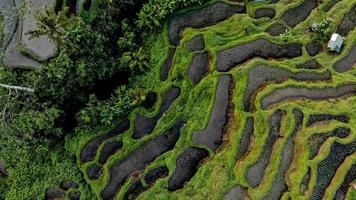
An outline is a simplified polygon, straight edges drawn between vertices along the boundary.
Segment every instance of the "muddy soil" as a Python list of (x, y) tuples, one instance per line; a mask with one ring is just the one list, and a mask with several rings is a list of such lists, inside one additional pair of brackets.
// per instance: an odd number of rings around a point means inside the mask
[(265, 59), (272, 58), (277, 59), (298, 57), (302, 55), (302, 45), (299, 43), (293, 43), (281, 45), (275, 44), (271, 42), (266, 39), (260, 39), (247, 43), (238, 45), (232, 48), (223, 50), (218, 52), (217, 59), (217, 70), (221, 72), (225, 72), (230, 70), (230, 69), (251, 59), (256, 57), (260, 57)]
[(291, 86), (289, 87), (277, 89), (263, 99), (261, 104), (263, 109), (266, 109), (270, 107), (283, 101), (297, 99), (301, 98), (315, 100), (325, 100), (335, 98), (340, 98), (344, 96), (351, 95), (356, 95), (356, 84), (346, 84), (333, 88), (334, 87), (316, 88), (299, 88)]
[(278, 36), (283, 33), (286, 31), (284, 30), (287, 30), (285, 26), (284, 28), (284, 25), (277, 23), (275, 23), (269, 27), (266, 31), (266, 32), (272, 36)]
[(146, 183), (145, 187), (142, 183), (141, 180), (136, 180), (129, 188), (126, 192), (123, 199), (126, 200), (132, 200), (137, 198), (142, 192), (146, 191), (150, 188), (152, 187), (152, 186), (157, 180), (168, 176), (169, 171), (167, 167), (165, 166), (160, 166), (162, 167), (155, 168), (149, 171), (144, 177)]
[(134, 132), (131, 138), (138, 139), (150, 134), (154, 129), (158, 121), (161, 117), (169, 108), (174, 101), (180, 96), (181, 92), (180, 88), (178, 87), (174, 87), (174, 86), (169, 89), (166, 92), (162, 98), (162, 101), (161, 106), (158, 112), (155, 116), (151, 117), (148, 117), (144, 115), (136, 115), (136, 117), (134, 123)]
[(201, 35), (196, 36), (190, 40), (185, 44), (185, 48), (189, 51), (191, 52), (200, 51), (204, 50), (205, 46), (204, 37), (201, 33)]
[(231, 189), (224, 195), (223, 200), (244, 200), (245, 198), (246, 189), (240, 186), (236, 186)]
[(349, 32), (353, 30), (356, 24), (356, 4), (344, 17), (341, 23), (338, 27), (336, 32), (341, 35), (345, 37), (347, 36)]
[(89, 179), (94, 180), (98, 179), (102, 174), (103, 171), (102, 166), (101, 166), (97, 164), (94, 164), (90, 166), (87, 170), (87, 174), (89, 178)]
[(104, 165), (109, 157), (113, 155), (119, 150), (121, 149), (123, 145), (122, 141), (111, 141), (107, 143), (106, 143), (103, 148), (100, 155), (99, 160), (98, 162), (103, 165)]
[(189, 77), (191, 81), (194, 85), (198, 84), (203, 78), (205, 76), (209, 69), (209, 57), (207, 52), (203, 52), (205, 53), (200, 53), (193, 55), (193, 57), (191, 62), (189, 66), (188, 73)]
[(187, 149), (177, 158), (176, 163), (176, 168), (173, 175), (170, 179), (168, 183), (168, 190), (170, 191), (174, 191), (183, 188), (185, 183), (191, 179), (194, 176), (198, 169), (199, 163), (205, 158), (209, 155), (208, 151), (204, 149), (200, 149), (192, 147), (190, 147)]
[(342, 73), (342, 72), (346, 72), (352, 69), (356, 62), (356, 45), (354, 46), (353, 46), (349, 53), (343, 58), (336, 62), (333, 67), (334, 67), (335, 71)]
[(320, 148), (327, 139), (331, 137), (345, 138), (350, 134), (351, 130), (348, 128), (340, 127), (341, 128), (336, 128), (336, 129), (330, 132), (322, 133), (317, 133), (312, 135), (308, 141), (308, 143), (310, 150), (309, 159), (312, 160), (318, 153)]
[(141, 180), (136, 180), (138, 181), (134, 181), (128, 189), (125, 194), (123, 198), (125, 200), (133, 200), (137, 198), (141, 193), (145, 191), (145, 188), (142, 183)]
[(271, 115), (268, 121), (270, 129), (269, 134), (266, 140), (264, 145), (262, 154), (256, 162), (248, 169), (246, 177), (248, 182), (249, 183), (251, 187), (257, 187), (261, 182), (264, 176), (265, 170), (269, 162), (270, 157), (272, 153), (274, 145), (280, 136), (280, 129), (282, 118), (284, 114), (282, 110), (277, 110), (276, 112)]
[(294, 153), (294, 139), (297, 133), (301, 130), (303, 122), (304, 115), (303, 114), (299, 109), (294, 109), (293, 112), (295, 120), (294, 130), (293, 130), (292, 134), (288, 139), (282, 152), (281, 157), (279, 169), (278, 173), (268, 193), (263, 199), (266, 200), (273, 200), (273, 199), (277, 200), (281, 199), (283, 193), (287, 191), (288, 189), (288, 185), (287, 187), (286, 181), (288, 174), (286, 174), (286, 173), (290, 166), (292, 162)]
[(166, 166), (162, 166), (153, 169), (148, 172), (147, 173), (144, 177), (145, 182), (150, 185), (154, 184), (157, 180), (168, 176), (169, 172), (169, 170)]
[(184, 29), (189, 27), (196, 28), (201, 28), (213, 25), (225, 20), (235, 14), (240, 13), (246, 13), (246, 9), (244, 6), (236, 5), (231, 5), (224, 2), (218, 2), (213, 4), (205, 6), (199, 10), (195, 10), (185, 13), (181, 15), (177, 15), (170, 19), (169, 24), (169, 39), (171, 44), (177, 46), (180, 41), (180, 36)]
[(297, 67), (303, 69), (317, 69), (321, 67), (321, 65), (314, 59), (310, 59), (312, 60), (309, 60), (303, 63), (298, 65)]
[(309, 116), (308, 121), (306, 125), (307, 126), (311, 126), (316, 123), (325, 121), (336, 120), (344, 123), (348, 123), (350, 119), (348, 116), (341, 114), (336, 115), (332, 114), (313, 114)]
[(305, 72), (300, 72), (294, 73), (285, 69), (263, 65), (257, 65), (249, 72), (248, 77), (248, 82), (243, 101), (244, 105), (244, 110), (247, 112), (254, 110), (255, 105), (252, 98), (258, 90), (260, 88), (268, 83), (275, 82), (281, 82), (289, 79), (293, 79), (299, 81), (325, 81), (331, 79), (331, 71), (324, 71), (323, 73)]
[(254, 18), (255, 17), (257, 19), (265, 17), (272, 19), (275, 16), (276, 12), (273, 8), (260, 8), (256, 10)]
[(163, 134), (143, 144), (135, 150), (130, 153), (127, 157), (117, 163), (110, 169), (110, 173), (108, 182), (101, 194), (102, 199), (105, 200), (113, 199), (124, 183), (127, 178), (133, 173), (144, 169), (147, 165), (153, 161), (158, 157), (168, 151), (173, 149), (180, 136), (181, 129), (183, 125), (183, 121), (179, 121)]
[(60, 187), (64, 190), (77, 189), (79, 188), (79, 184), (78, 183), (74, 181), (70, 181), (66, 180), (67, 181), (63, 181), (60, 183)]
[(148, 110), (154, 109), (153, 108), (157, 101), (157, 93), (153, 92), (149, 92), (146, 97), (144, 101), (141, 104), (141, 106)]
[(317, 6), (317, 4), (315, 0), (304, 0), (304, 2), (303, 2), (297, 6), (292, 8), (288, 10), (283, 14), (281, 18), (288, 26), (293, 27), (294, 27), (300, 23), (307, 19), (307, 18), (310, 14)]
[(229, 91), (231, 87), (234, 82), (232, 77), (229, 75), (223, 75), (219, 77), (219, 79), (215, 97), (215, 101), (213, 109), (207, 126), (204, 130), (193, 133), (193, 141), (198, 144), (207, 146), (214, 151), (219, 148), (222, 143), (223, 136), (224, 132), (224, 128), (228, 121), (228, 117), (229, 103), (231, 96), (230, 91)]
[(110, 138), (121, 134), (128, 130), (130, 126), (130, 122), (129, 120), (125, 120), (125, 121), (118, 125), (117, 128), (116, 128), (108, 133), (109, 134), (102, 135), (89, 141), (81, 151), (80, 160), (83, 163), (88, 162), (94, 160), (95, 157), (97, 153), (97, 151), (99, 147), (102, 143)]
[(236, 158), (236, 160), (239, 160), (247, 151), (253, 136), (254, 132), (254, 119), (253, 117), (249, 117), (246, 119), (245, 126), (245, 127), (242, 134), (243, 134), (239, 142), (239, 149)]
[(308, 185), (310, 181), (311, 173), (311, 169), (309, 166), (308, 169), (307, 174), (305, 174), (302, 180), (300, 187), (300, 194), (302, 195), (306, 194), (305, 193), (308, 189)]
[(168, 78), (169, 72), (172, 66), (173, 62), (174, 55), (176, 50), (176, 48), (169, 48), (166, 60), (165, 61), (161, 68), (160, 75), (160, 80), (162, 81), (166, 81)]
[(43, 199), (48, 200), (53, 200), (62, 198), (65, 195), (63, 191), (55, 188), (48, 188), (45, 193), (45, 198)]
[(306, 46), (307, 51), (310, 56), (314, 56), (320, 53), (322, 49), (322, 45), (321, 43), (317, 41), (313, 41), (313, 42), (308, 43)]

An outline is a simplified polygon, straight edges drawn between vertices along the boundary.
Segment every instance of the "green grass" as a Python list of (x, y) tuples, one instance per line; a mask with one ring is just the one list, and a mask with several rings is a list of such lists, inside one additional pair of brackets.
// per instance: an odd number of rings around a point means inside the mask
[[(140, 83), (143, 88), (155, 91), (160, 95), (172, 85), (179, 86), (182, 91), (181, 96), (172, 105), (159, 121), (153, 133), (136, 142), (132, 137), (134, 116), (138, 113), (154, 116), (158, 111), (160, 105), (156, 105), (155, 111), (148, 113), (140, 107), (128, 116), (131, 121), (131, 128), (126, 133), (115, 138), (123, 141), (125, 147), (114, 156), (110, 157), (104, 168), (104, 174), (98, 181), (91, 181), (85, 175), (85, 178), (99, 198), (109, 179), (109, 169), (135, 149), (149, 140), (161, 134), (173, 124), (176, 119), (182, 119), (186, 121), (181, 137), (174, 150), (159, 156), (156, 161), (149, 165), (145, 171), (166, 164), (170, 172), (169, 177), (173, 174), (175, 167), (175, 159), (189, 146), (196, 146), (191, 139), (192, 135), (195, 131), (204, 129), (208, 121), (214, 102), (218, 77), (223, 73), (216, 72), (216, 54), (221, 50), (261, 38), (265, 38), (276, 44), (299, 42), (305, 45), (316, 38), (306, 30), (312, 22), (319, 22), (326, 18), (331, 18), (335, 29), (344, 15), (356, 2), (349, 0), (344, 0), (335, 5), (327, 14), (319, 7), (312, 12), (308, 19), (291, 30), (293, 36), (285, 43), (281, 37), (271, 37), (264, 31), (277, 20), (260, 19), (256, 20), (244, 15), (236, 15), (227, 20), (216, 25), (200, 29), (189, 28), (184, 31), (183, 37), (174, 57), (174, 64), (167, 81), (163, 82), (159, 81), (160, 68), (166, 58), (169, 46), (167, 35), (167, 23), (163, 32), (155, 35), (147, 42), (151, 47), (151, 67), (146, 74), (137, 78), (135, 82)], [(232, 74), (236, 82), (233, 98), (235, 124), (230, 128), (225, 136), (223, 145), (219, 151), (210, 153), (210, 158), (205, 161), (196, 174), (182, 189), (175, 192), (167, 192), (168, 178), (160, 179), (149, 191), (140, 195), (138, 199), (160, 199), (164, 200), (177, 199), (221, 199), (228, 190), (236, 185), (249, 186), (245, 178), (248, 168), (261, 156), (266, 138), (269, 132), (267, 118), (277, 109), (283, 109), (288, 113), (283, 120), (281, 131), (284, 137), (276, 143), (264, 178), (260, 186), (248, 189), (248, 195), (253, 199), (260, 199), (267, 194), (278, 172), (278, 167), (280, 163), (280, 155), (285, 144), (294, 127), (293, 108), (300, 108), (305, 115), (304, 124), (311, 113), (349, 113), (351, 120), (348, 125), (352, 131), (352, 136), (338, 141), (347, 142), (356, 139), (356, 97), (316, 101), (301, 99), (280, 103), (269, 110), (262, 110), (260, 106), (261, 99), (277, 88), (281, 88), (289, 86), (314, 87), (336, 86), (346, 82), (356, 82), (355, 69), (347, 73), (339, 74), (333, 70), (332, 65), (346, 54), (356, 42), (356, 29), (347, 36), (345, 43), (345, 49), (340, 55), (328, 54), (325, 43), (323, 52), (316, 56), (317, 61), (323, 66), (319, 70), (309, 70), (321, 73), (327, 69), (332, 72), (332, 81), (307, 83), (289, 80), (279, 84), (271, 84), (256, 97), (256, 113), (247, 113), (243, 111), (242, 98), (246, 88), (248, 71), (258, 64), (266, 64), (276, 67), (285, 68), (294, 72), (307, 70), (298, 70), (296, 66), (310, 59), (304, 47), (302, 56), (294, 59), (268, 60), (257, 58), (230, 70), (227, 74)], [(308, 191), (304, 197), (299, 194), (299, 186), (309, 166), (313, 170), (309, 187), (314, 187), (316, 179), (315, 174), (317, 164), (328, 154), (328, 150), (335, 138), (331, 138), (322, 146), (323, 151), (313, 160), (308, 160), (309, 154), (307, 142), (311, 134), (325, 130), (331, 130), (342, 125), (336, 122), (319, 125), (308, 128), (304, 128), (295, 136), (295, 152), (293, 162), (287, 173), (290, 191), (284, 194), (283, 199), (307, 199), (312, 191)], [(211, 56), (211, 71), (198, 85), (193, 86), (188, 77), (187, 72), (192, 56), (183, 46), (187, 41), (199, 34), (204, 35), (207, 50)], [(78, 131), (78, 135), (66, 137), (66, 147), (79, 158), (81, 148), (92, 138), (108, 132), (114, 127), (98, 127), (98, 129), (87, 131)], [(236, 162), (234, 158), (238, 150), (238, 143), (243, 132), (245, 120), (249, 116), (254, 116), (256, 121), (253, 145), (246, 156)], [(326, 191), (326, 198), (330, 199), (342, 181), (347, 170), (356, 158), (356, 154), (348, 157), (338, 170), (331, 184)], [(299, 4), (301, 1), (281, 0), (278, 4), (267, 6), (275, 8), (277, 12), (275, 19), (279, 18), (286, 10)], [(255, 9), (265, 7), (267, 3), (248, 3), (248, 14), (252, 16)], [(121, 189), (116, 198), (121, 199), (132, 181), (131, 178)], [(84, 175), (92, 162), (82, 165), (77, 161)], [(355, 195), (355, 190), (350, 190), (348, 195), (351, 200)], [(182, 14), (191, 9), (186, 9), (177, 14)]]

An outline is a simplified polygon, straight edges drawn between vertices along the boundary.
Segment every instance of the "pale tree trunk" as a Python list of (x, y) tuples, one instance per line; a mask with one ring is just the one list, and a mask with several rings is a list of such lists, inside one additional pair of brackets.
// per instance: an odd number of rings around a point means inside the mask
[(0, 87), (10, 89), (24, 91), (30, 92), (34, 92), (34, 89), (23, 87), (19, 86), (15, 86), (3, 84), (0, 83)]

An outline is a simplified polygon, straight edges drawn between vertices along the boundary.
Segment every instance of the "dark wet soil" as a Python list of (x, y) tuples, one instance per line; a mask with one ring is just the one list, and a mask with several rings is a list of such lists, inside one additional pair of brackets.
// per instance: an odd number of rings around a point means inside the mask
[(289, 168), (291, 164), (293, 159), (294, 143), (294, 138), (290, 137), (287, 142), (282, 152), (280, 163), (279, 170), (276, 176), (268, 193), (265, 197), (261, 198), (264, 200), (279, 200), (285, 191), (286, 192), (288, 189), (288, 187), (285, 180), (286, 172)]
[(141, 104), (141, 106), (148, 110), (151, 110), (154, 106), (157, 100), (157, 93), (153, 92), (149, 92), (146, 97), (144, 101)]
[(346, 37), (347, 36), (349, 32), (353, 30), (356, 24), (356, 4), (344, 17), (341, 23), (338, 27), (336, 32), (342, 36)]
[(81, 152), (80, 159), (81, 162), (83, 163), (88, 162), (94, 160), (95, 157), (98, 149), (99, 147), (102, 143), (110, 138), (123, 133), (129, 129), (130, 125), (130, 124), (129, 120), (126, 120), (119, 125), (113, 130), (108, 133), (108, 134), (100, 136), (94, 139), (93, 139), (87, 143)]
[(198, 144), (207, 146), (214, 151), (219, 148), (222, 143), (224, 131), (224, 128), (228, 121), (228, 114), (230, 98), (231, 98), (230, 89), (233, 85), (234, 82), (232, 77), (229, 75), (223, 75), (219, 77), (219, 79), (215, 97), (215, 101), (213, 109), (207, 126), (204, 130), (193, 133), (193, 141)]
[(236, 186), (231, 189), (224, 195), (223, 200), (244, 200), (245, 198), (246, 189), (240, 186)]
[(294, 27), (305, 20), (309, 15), (312, 11), (314, 9), (318, 6), (317, 5), (316, 1), (312, 0), (304, 0), (304, 2), (303, 2), (297, 6), (290, 9), (283, 14), (281, 18), (288, 26), (293, 27)]
[(79, 187), (78, 183), (74, 181), (70, 181), (66, 180), (67, 181), (63, 181), (60, 183), (60, 187), (64, 190), (75, 189), (79, 188)]
[(239, 142), (239, 149), (236, 158), (236, 160), (239, 160), (247, 151), (254, 133), (254, 119), (253, 117), (249, 117), (246, 119), (245, 126), (245, 127), (243, 131), (242, 136)]
[(244, 103), (244, 109), (246, 112), (253, 111), (255, 108), (254, 101), (253, 97), (258, 89), (262, 87), (268, 83), (275, 82), (281, 82), (289, 79), (293, 79), (299, 81), (325, 81), (331, 79), (331, 75), (330, 71), (324, 71), (323, 73), (307, 72), (300, 72), (294, 73), (289, 71), (285, 69), (263, 65), (257, 65), (249, 72), (248, 77), (248, 82), (243, 101)]
[(189, 51), (191, 52), (200, 51), (204, 50), (205, 46), (204, 37), (201, 33), (201, 35), (196, 36), (190, 40), (185, 44), (185, 48)]
[(166, 60), (165, 61), (161, 68), (160, 73), (160, 80), (163, 81), (167, 80), (168, 79), (168, 75), (173, 63), (174, 53), (175, 55), (176, 48), (169, 48)]
[(334, 176), (336, 171), (338, 168), (344, 161), (346, 157), (356, 152), (356, 141), (347, 144), (343, 144), (336, 142), (331, 146), (328, 156), (318, 164), (317, 171), (317, 177), (315, 187), (313, 192), (311, 196), (311, 199), (315, 199), (316, 200), (321, 199), (324, 195), (326, 188), (330, 185), (331, 181)]
[(298, 68), (305, 69), (317, 69), (321, 67), (321, 65), (314, 59), (310, 59), (312, 60), (309, 60), (297, 66)]
[(286, 178), (286, 173), (290, 166), (292, 162), (294, 153), (294, 139), (297, 133), (301, 130), (303, 122), (304, 115), (303, 114), (299, 109), (294, 109), (293, 112), (295, 120), (294, 130), (293, 131), (291, 135), (288, 139), (286, 143), (282, 152), (281, 157), (279, 169), (277, 176), (276, 176), (268, 193), (264, 198), (263, 196), (263, 200), (278, 200), (282, 198), (283, 193), (287, 191), (288, 189), (286, 182), (287, 176)]
[(355, 179), (356, 181), (356, 164), (353, 164), (345, 176), (344, 180), (337, 190), (333, 199), (334, 200), (346, 199), (345, 198), (348, 191), (351, 186), (350, 185)]
[(54, 188), (50, 188), (48, 189), (47, 189), (45, 193), (45, 198), (43, 199), (48, 200), (52, 200), (59, 199), (63, 197), (64, 197), (64, 192), (62, 190)]
[(132, 200), (137, 198), (141, 193), (145, 191), (145, 188), (140, 180), (136, 180), (138, 181), (134, 181), (133, 183), (128, 189), (125, 194), (123, 198), (125, 200)]
[(313, 134), (310, 138), (308, 142), (308, 143), (310, 150), (309, 159), (311, 160), (318, 154), (319, 150), (322, 145), (328, 138), (332, 137), (345, 138), (350, 134), (351, 130), (349, 128), (339, 127), (341, 128), (336, 128), (336, 129), (330, 132)]
[(340, 72), (340, 73), (348, 71), (352, 69), (356, 62), (356, 45), (354, 45), (348, 54), (343, 58), (342, 59), (335, 63), (333, 67), (334, 67), (335, 71)]
[(266, 32), (272, 36), (278, 36), (283, 33), (286, 31), (284, 30), (288, 30), (284, 27), (284, 25), (277, 23), (275, 23), (269, 27), (266, 31)]
[(200, 53), (193, 55), (192, 61), (191, 62), (189, 66), (188, 74), (191, 81), (194, 85), (198, 84), (202, 79), (209, 69), (209, 57), (207, 52), (203, 52), (205, 53)]
[(266, 17), (271, 19), (274, 18), (276, 12), (275, 11), (273, 8), (260, 8), (256, 10), (255, 14), (255, 18), (257, 19), (261, 18)]
[(293, 114), (295, 118), (296, 122), (295, 120), (295, 126), (294, 130), (293, 135), (297, 134), (301, 129), (303, 125), (303, 123), (304, 115), (302, 111), (298, 109), (293, 109)]
[(320, 42), (316, 41), (311, 41), (313, 42), (308, 43), (306, 46), (307, 51), (310, 56), (314, 56), (318, 54), (322, 49), (322, 44)]
[(91, 179), (93, 180), (97, 179), (101, 176), (102, 172), (102, 167), (96, 164), (94, 164), (90, 166), (87, 170), (87, 174), (90, 180)]
[(243, 6), (237, 5), (231, 5), (224, 2), (219, 2), (206, 6), (198, 10), (194, 10), (183, 14), (175, 16), (169, 20), (169, 39), (171, 44), (177, 46), (180, 41), (180, 35), (184, 29), (189, 27), (196, 28), (200, 28), (205, 27), (216, 24), (220, 22), (225, 20), (235, 14), (240, 13), (245, 13), (247, 9)]
[(308, 119), (307, 126), (310, 126), (316, 123), (325, 121), (336, 120), (344, 123), (348, 123), (350, 119), (348, 116), (341, 114), (336, 115), (332, 114), (311, 114)]
[(241, 64), (255, 57), (280, 59), (283, 58), (291, 58), (298, 57), (302, 55), (302, 45), (299, 43), (293, 43), (281, 45), (276, 44), (272, 43), (266, 39), (260, 39), (247, 43), (238, 45), (232, 48), (228, 49), (218, 52), (217, 59), (217, 70), (223, 72), (229, 71), (229, 70), (237, 65)]
[(102, 199), (105, 200), (113, 199), (118, 191), (119, 191), (122, 185), (129, 176), (133, 173), (141, 170), (145, 168), (147, 164), (151, 163), (153, 161), (159, 156), (168, 151), (173, 149), (180, 136), (181, 129), (183, 125), (183, 121), (179, 121), (163, 134), (141, 145), (140, 147), (133, 151), (124, 159), (115, 164), (110, 170), (110, 177), (107, 184), (101, 194)]
[(123, 144), (122, 141), (111, 141), (107, 143), (106, 143), (103, 148), (99, 158), (99, 163), (103, 165), (104, 164), (105, 164), (108, 158), (122, 148)]
[(132, 136), (132, 138), (137, 139), (144, 137), (145, 135), (149, 135), (154, 129), (158, 121), (164, 113), (168, 110), (171, 105), (180, 95), (181, 91), (179, 87), (174, 87), (174, 86), (167, 90), (162, 99), (161, 107), (156, 115), (152, 117), (148, 117), (143, 115), (136, 115), (136, 116), (134, 124), (134, 132)]
[(169, 169), (165, 166), (160, 166), (162, 167), (155, 168), (149, 171), (144, 177), (145, 182), (150, 185), (154, 184), (158, 179), (162, 178), (167, 177), (169, 173)]
[(126, 200), (131, 200), (135, 199), (143, 192), (148, 190), (158, 179), (163, 178), (168, 176), (169, 171), (167, 167), (165, 166), (160, 166), (162, 167), (155, 168), (149, 171), (144, 177), (146, 183), (145, 187), (142, 183), (141, 180), (136, 180), (129, 188), (126, 192), (123, 199)]
[(81, 193), (79, 192), (70, 192), (69, 195), (70, 200), (80, 200)]
[(314, 100), (323, 100), (335, 98), (338, 98), (349, 95), (356, 95), (356, 84), (345, 84), (335, 88), (331, 87), (319, 88), (299, 88), (291, 86), (289, 87), (277, 89), (270, 94), (263, 98), (262, 103), (262, 109), (266, 109), (274, 105), (286, 100), (290, 100), (295, 99), (302, 98)]
[(300, 187), (300, 194), (303, 195), (305, 195), (303, 194), (307, 191), (309, 182), (310, 182), (311, 173), (311, 169), (312, 168), (308, 167), (307, 175), (306, 173), (302, 180)]
[(257, 187), (261, 182), (264, 176), (265, 169), (267, 166), (269, 162), (269, 160), (273, 150), (273, 146), (280, 136), (280, 129), (282, 118), (284, 114), (282, 110), (278, 110), (270, 116), (269, 121), (268, 119), (270, 129), (269, 134), (265, 142), (265, 146), (264, 146), (262, 154), (258, 160), (248, 169), (246, 177), (247, 177), (247, 180), (251, 187)]
[(174, 191), (184, 187), (184, 184), (192, 178), (195, 174), (197, 172), (199, 163), (205, 158), (209, 155), (208, 151), (203, 149), (193, 148), (195, 147), (190, 147), (187, 149), (177, 158), (176, 163), (176, 168), (173, 175), (170, 179), (168, 183), (168, 190), (170, 191)]
[(334, 6), (339, 2), (342, 0), (331, 0), (326, 3), (323, 3), (322, 6), (322, 10), (325, 12), (327, 12)]

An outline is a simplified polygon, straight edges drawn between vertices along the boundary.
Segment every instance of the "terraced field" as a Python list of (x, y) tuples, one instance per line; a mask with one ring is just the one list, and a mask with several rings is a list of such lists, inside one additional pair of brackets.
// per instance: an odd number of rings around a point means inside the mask
[[(326, 0), (322, 1), (304, 0), (281, 0), (272, 2), (264, 1), (260, 3), (228, 1), (213, 1), (203, 5), (178, 12), (167, 21), (160, 39), (152, 48), (161, 48), (154, 51), (158, 59), (150, 78), (154, 76), (157, 82), (143, 104), (115, 127), (107, 127), (106, 131), (94, 133), (85, 141), (80, 141), (81, 151), (77, 152), (78, 164), (98, 199), (108, 200), (113, 199), (222, 199), (226, 200), (259, 199), (356, 199), (356, 73), (355, 69), (356, 19), (355, 11), (356, 0)], [(344, 46), (340, 54), (330, 53), (326, 47), (326, 42), (317, 42), (314, 34), (307, 29), (312, 23), (327, 18), (332, 19), (332, 30), (345, 36)], [(291, 35), (286, 39), (283, 35), (286, 28)], [(78, 141), (73, 140), (73, 145), (78, 145)]]

